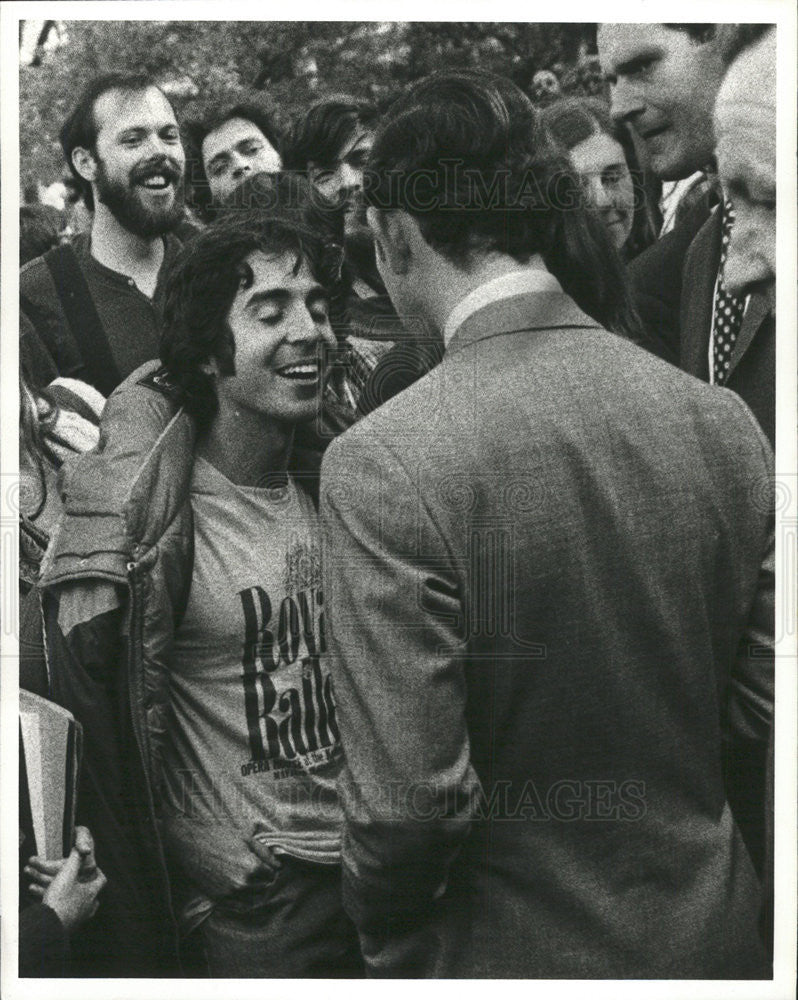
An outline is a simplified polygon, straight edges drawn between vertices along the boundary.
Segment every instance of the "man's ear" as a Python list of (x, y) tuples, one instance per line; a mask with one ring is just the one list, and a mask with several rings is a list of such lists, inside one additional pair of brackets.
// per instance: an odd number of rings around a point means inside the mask
[(409, 228), (412, 224), (417, 226), (407, 213), (400, 210), (384, 212), (369, 206), (367, 210), (367, 219), (375, 239), (375, 249), (381, 264), (395, 274), (404, 275), (408, 272), (412, 256), (413, 234)]
[(211, 357), (208, 361), (201, 363), (200, 370), (207, 375), (218, 376), (220, 373), (217, 360), (215, 357)]
[(92, 152), (88, 149), (84, 147), (75, 147), (71, 157), (73, 166), (82, 179), (90, 183), (95, 180), (97, 169), (97, 162)]

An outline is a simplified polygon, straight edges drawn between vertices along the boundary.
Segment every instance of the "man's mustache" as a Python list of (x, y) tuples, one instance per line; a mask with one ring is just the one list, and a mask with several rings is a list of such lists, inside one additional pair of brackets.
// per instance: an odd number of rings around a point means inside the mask
[(180, 181), (183, 175), (183, 170), (177, 161), (169, 157), (163, 155), (136, 165), (130, 172), (130, 178), (132, 182), (139, 183), (153, 176), (162, 175), (170, 182), (176, 184)]

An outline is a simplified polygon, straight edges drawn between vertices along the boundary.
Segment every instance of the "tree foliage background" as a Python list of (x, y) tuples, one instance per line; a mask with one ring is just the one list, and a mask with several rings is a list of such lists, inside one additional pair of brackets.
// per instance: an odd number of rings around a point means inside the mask
[[(213, 102), (254, 98), (268, 105), (283, 126), (313, 100), (326, 94), (344, 92), (371, 99), (386, 107), (404, 85), (444, 67), (478, 67), (506, 74), (528, 91), (535, 71), (554, 67), (566, 90), (596, 91), (596, 68), (585, 55), (594, 49), (593, 25), (572, 23), (336, 22), (69, 21), (43, 22), (33, 59), (20, 67), (20, 137), (23, 186), (57, 180), (65, 173), (57, 134), (83, 85), (94, 75), (111, 71), (150, 71), (165, 87), (181, 119)], [(51, 37), (61, 44), (46, 44)]]

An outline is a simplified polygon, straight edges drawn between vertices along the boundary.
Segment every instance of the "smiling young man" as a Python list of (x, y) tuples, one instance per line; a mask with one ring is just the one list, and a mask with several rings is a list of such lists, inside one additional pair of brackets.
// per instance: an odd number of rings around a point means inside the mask
[(149, 897), (173, 908), (182, 938), (197, 932), (207, 974), (220, 977), (356, 976), (362, 971), (356, 936), (340, 905), (340, 811), (335, 787), (342, 757), (325, 651), (324, 607), (313, 473), (294, 446), (295, 429), (316, 417), (324, 376), (323, 354), (334, 345), (327, 305), (339, 269), (332, 250), (309, 224), (263, 212), (220, 219), (192, 241), (170, 281), (160, 370), (152, 364), (130, 378), (106, 404), (103, 452), (77, 468), (70, 482), (63, 549), (56, 544), (47, 584), (48, 637), (57, 694), (84, 723), (89, 741), (97, 734), (97, 719), (113, 710), (75, 680), (87, 674), (130, 707), (117, 726), (134, 737), (118, 759), (104, 751), (130, 777), (127, 803), (119, 802), (113, 772), (95, 777), (105, 790), (103, 819), (94, 817), (99, 853), (116, 827), (145, 847), (152, 878)]
[(86, 89), (60, 132), (64, 155), (94, 216), (90, 232), (26, 265), (19, 276), (24, 335), (20, 350), (28, 357), (35, 379), (44, 384), (57, 375), (81, 378), (107, 395), (140, 364), (157, 357), (163, 306), (165, 276), (181, 245), (172, 232), (183, 219), (183, 180), (185, 157), (175, 114), (165, 95), (148, 77), (111, 74), (95, 79)]
[(261, 172), (274, 172), (281, 168), (281, 136), (273, 120), (266, 110), (253, 104), (238, 104), (212, 110), (203, 118), (187, 122), (184, 127), (188, 148), (188, 184), (191, 203), (199, 216), (207, 223), (215, 218), (218, 206), (224, 202), (243, 181)]

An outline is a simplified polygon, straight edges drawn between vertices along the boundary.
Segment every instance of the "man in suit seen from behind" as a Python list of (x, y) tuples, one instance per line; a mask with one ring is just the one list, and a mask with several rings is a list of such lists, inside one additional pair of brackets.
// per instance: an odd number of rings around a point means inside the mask
[(440, 366), (337, 438), (324, 455), (321, 508), (327, 536), (325, 603), (345, 765), (340, 784), (346, 818), (342, 845), (344, 905), (357, 926), (368, 972), (374, 977), (757, 978), (767, 971), (757, 931), (760, 885), (727, 799), (722, 772), (725, 745), (767, 743), (772, 709), (773, 582), (770, 445), (736, 394), (705, 385), (625, 339), (621, 267), (598, 220), (580, 206), (578, 181), (567, 162), (548, 147), (532, 103), (507, 79), (464, 71), (433, 76), (411, 88), (377, 131), (365, 185), (381, 274), (399, 315), (421, 316), (442, 335), (446, 352)]

